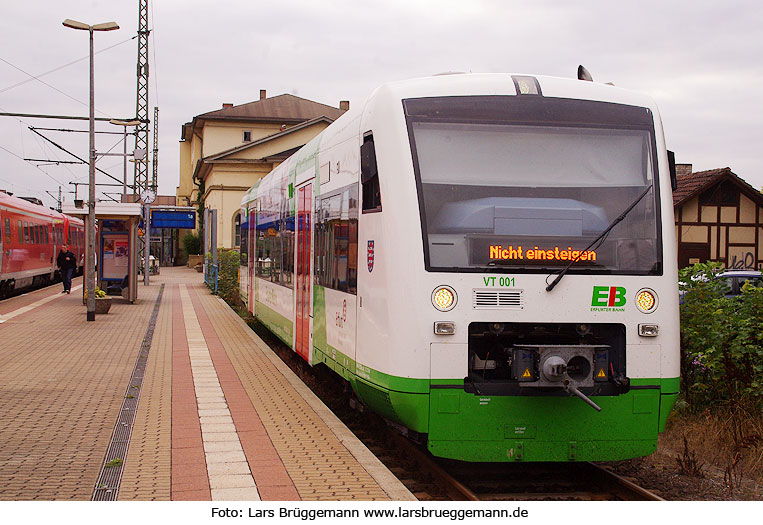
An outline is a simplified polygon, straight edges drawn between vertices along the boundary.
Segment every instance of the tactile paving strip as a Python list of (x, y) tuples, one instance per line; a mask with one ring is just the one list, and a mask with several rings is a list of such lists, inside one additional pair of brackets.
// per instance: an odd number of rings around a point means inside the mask
[[(275, 364), (265, 354), (270, 351), (263, 343), (252, 345), (254, 338), (247, 326), (217, 297), (199, 292), (197, 297), (209, 316), (210, 321), (218, 333), (225, 334), (221, 341), (249, 397), (298, 492), (302, 500), (387, 500), (392, 498), (359, 462), (304, 398), (286, 379)], [(395, 499), (416, 499), (397, 481), (402, 490), (395, 492)]]
[(158, 314), (165, 285), (162, 284), (159, 291), (146, 333), (142, 342), (139, 354), (131, 377), (126, 390), (125, 396), (96, 486), (93, 491), (91, 501), (113, 501), (117, 499), (119, 487), (135, 415), (140, 396), (140, 389), (142, 385)]

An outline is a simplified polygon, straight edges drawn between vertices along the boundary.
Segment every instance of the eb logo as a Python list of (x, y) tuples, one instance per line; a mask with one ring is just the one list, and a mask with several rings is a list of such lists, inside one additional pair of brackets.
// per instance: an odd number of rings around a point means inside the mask
[(623, 307), (626, 303), (626, 289), (622, 287), (595, 286), (594, 285), (591, 306), (594, 307)]

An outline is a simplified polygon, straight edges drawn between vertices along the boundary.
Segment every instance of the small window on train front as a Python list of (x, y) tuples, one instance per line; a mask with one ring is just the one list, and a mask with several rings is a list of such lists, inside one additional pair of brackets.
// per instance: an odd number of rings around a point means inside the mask
[(373, 137), (371, 134), (364, 137), (364, 142), (361, 148), (361, 172), (362, 194), (362, 213), (379, 212), (382, 210), (379, 179)]

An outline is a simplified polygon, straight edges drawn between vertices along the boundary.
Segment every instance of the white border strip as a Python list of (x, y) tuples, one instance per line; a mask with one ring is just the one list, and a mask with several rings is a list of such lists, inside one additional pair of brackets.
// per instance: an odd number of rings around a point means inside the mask
[[(0, 314), (0, 323), (4, 323), (13, 318), (32, 310), (45, 304), (56, 299), (61, 298), (64, 294), (60, 294), (53, 295), (37, 301), (31, 304), (18, 309), (6, 314)], [(78, 286), (74, 287), (70, 291), (75, 291), (82, 288), (82, 284)]]

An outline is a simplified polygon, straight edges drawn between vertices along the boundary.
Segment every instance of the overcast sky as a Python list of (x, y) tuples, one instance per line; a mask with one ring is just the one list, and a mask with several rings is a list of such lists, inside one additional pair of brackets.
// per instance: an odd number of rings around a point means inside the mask
[[(579, 63), (585, 65), (595, 80), (650, 94), (660, 107), (668, 144), (680, 163), (692, 163), (695, 171), (727, 166), (759, 190), (763, 185), (763, 163), (760, 156), (763, 132), (763, 3), (754, 1), (641, 1), (633, 3), (591, 0), (564, 1), (434, 0), (341, 1), (153, 0), (149, 3), (150, 107), (159, 106), (159, 193), (174, 195), (178, 180), (178, 147), (181, 125), (199, 114), (220, 108), (225, 101), (238, 105), (258, 99), (261, 88), (271, 96), (288, 93), (334, 106), (346, 99), (357, 106), (381, 83), (449, 71), (524, 73), (574, 77)], [(135, 116), (138, 0), (28, 0), (24, 2), (4, 1), (0, 27), (0, 112), (88, 116), (88, 32), (64, 28), (62, 20), (69, 18), (92, 24), (116, 20), (121, 30), (95, 34), (96, 117), (127, 118)], [(23, 158), (75, 160), (29, 130), (29, 126), (87, 130), (87, 122), (0, 117), (0, 187), (24, 195), (35, 195), (54, 206), (46, 190), (57, 195), (59, 183), (69, 199), (70, 182), (87, 182), (87, 165), (38, 165)], [(39, 132), (87, 160), (88, 134), (53, 131)], [(122, 152), (121, 135), (98, 135), (96, 150)], [(122, 180), (122, 158), (105, 156), (97, 165)], [(118, 131), (116, 126), (100, 122), (98, 131)], [(121, 188), (102, 189), (119, 193)]]

